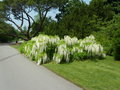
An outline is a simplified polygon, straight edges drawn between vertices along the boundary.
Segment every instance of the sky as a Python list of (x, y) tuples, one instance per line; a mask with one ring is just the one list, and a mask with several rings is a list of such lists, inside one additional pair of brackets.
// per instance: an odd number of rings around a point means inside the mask
[[(57, 12), (58, 13), (60, 12), (57, 10), (51, 10), (47, 15), (47, 17), (51, 17), (52, 19), (56, 20), (55, 15), (56, 17)], [(38, 14), (34, 12), (32, 12), (30, 13), (33, 18)], [(88, 5), (91, 0), (82, 0), (85, 1)], [(13, 21), (17, 22), (18, 25), (20, 25), (20, 21), (15, 20)], [(28, 26), (28, 23), (26, 22), (25, 21), (24, 26)], [(13, 24), (9, 22), (8, 23), (12, 24), (12, 26), (16, 28), (17, 27)], [(3, 0), (0, 0), (1, 1)]]

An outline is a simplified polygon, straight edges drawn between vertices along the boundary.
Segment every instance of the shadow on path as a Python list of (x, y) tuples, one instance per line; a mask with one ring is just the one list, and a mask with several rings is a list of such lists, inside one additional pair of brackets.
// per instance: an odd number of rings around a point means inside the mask
[(0, 59), (0, 62), (7, 60), (10, 58), (14, 57), (15, 56), (19, 55), (19, 53), (15, 54), (10, 56), (8, 56), (4, 58)]
[(8, 43), (0, 43), (0, 47), (1, 46), (9, 45), (16, 44), (16, 42), (10, 42)]

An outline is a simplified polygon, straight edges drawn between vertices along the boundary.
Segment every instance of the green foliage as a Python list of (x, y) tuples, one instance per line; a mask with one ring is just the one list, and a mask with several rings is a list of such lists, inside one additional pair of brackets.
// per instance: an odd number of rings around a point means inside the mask
[(0, 42), (5, 43), (3, 42), (8, 42), (13, 40), (13, 38), (9, 36), (6, 36), (2, 34), (2, 36), (0, 33)]
[[(0, 19), (5, 20), (10, 22), (16, 26), (20, 32), (20, 35), (18, 37), (25, 40), (30, 40), (31, 38), (36, 36), (39, 35), (39, 32), (42, 32), (44, 27), (44, 23), (46, 19), (48, 12), (52, 9), (58, 8), (60, 6), (67, 2), (69, 0), (58, 0), (60, 1), (56, 0), (2, 0), (0, 3)], [(31, 13), (32, 12), (37, 12), (38, 14), (38, 22), (35, 21), (32, 17), (33, 17)], [(25, 32), (24, 27), (24, 26), (26, 23), (27, 21), (28, 27), (27, 27)], [(16, 20), (20, 22), (20, 24), (16, 23), (15, 19)]]
[(61, 13), (56, 16), (58, 20), (58, 32), (59, 30), (58, 34), (59, 36), (64, 37), (64, 35), (68, 35), (72, 37), (77, 36), (75, 37), (82, 38), (83, 38), (89, 35), (90, 35), (90, 33), (93, 28), (89, 26), (92, 24), (89, 23), (91, 19), (89, 17), (89, 12), (88, 5), (81, 1), (77, 0), (72, 0), (68, 2), (68, 4), (61, 8), (60, 7), (60, 11)]
[[(114, 38), (109, 35), (111, 34), (112, 34), (111, 31), (111, 29), (102, 29), (101, 31), (95, 32), (93, 33), (96, 38), (96, 40), (102, 44), (104, 48), (107, 55), (112, 55), (113, 50), (112, 45), (112, 38)], [(110, 34), (109, 34), (109, 33), (110, 33)]]
[(114, 14), (114, 12), (112, 12), (112, 7), (110, 5), (106, 4), (107, 0), (93, 0), (90, 2), (90, 6), (89, 7), (92, 15), (95, 15), (99, 17), (97, 18), (101, 18), (104, 22), (104, 20), (111, 20)]
[[(78, 39), (85, 38), (85, 37), (90, 35), (93, 33), (98, 41), (105, 47), (105, 52), (106, 50), (107, 54), (112, 55), (113, 48), (112, 45), (112, 41), (113, 35), (119, 27), (120, 29), (119, 20), (119, 5), (120, 1), (118, 0), (91, 0), (90, 4), (87, 4), (81, 0), (35, 0), (20, 0), (22, 1), (14, 0), (2, 0), (4, 1), (0, 2), (0, 19), (10, 21), (15, 24), (15, 23), (10, 16), (13, 15), (14, 17), (14, 19), (24, 21), (27, 20), (29, 25), (25, 28), (21, 26), (23, 26), (23, 21), (20, 26), (19, 25), (15, 25), (19, 28), (20, 33), (18, 33), (19, 37), (23, 37), (26, 40), (30, 39), (42, 33), (49, 35), (58, 35), (58, 36), (63, 38), (65, 35), (69, 35), (71, 37), (77, 37)], [(57, 21), (55, 21), (50, 18), (46, 18), (48, 12), (54, 8), (55, 8), (59, 9), (59, 13), (56, 15)], [(30, 13), (32, 11), (34, 11), (38, 13), (36, 20), (33, 19)], [(118, 14), (117, 16), (113, 14)]]
[(46, 52), (49, 58), (49, 60), (52, 60), (53, 58), (53, 54), (54, 56), (55, 48), (58, 47), (54, 44), (55, 45), (49, 44), (48, 44), (46, 50)]
[(25, 42), (21, 44), (19, 48), (20, 53), (24, 53), (24, 48), (26, 44)]
[(69, 2), (60, 7), (59, 8), (60, 14), (59, 12), (56, 16), (57, 20), (57, 22), (54, 22), (54, 21), (50, 23), (46, 26), (45, 31), (44, 33), (50, 35), (57, 35), (63, 38), (65, 36), (63, 35), (68, 35), (72, 37), (76, 36), (78, 38), (85, 38), (85, 37), (90, 35), (93, 31), (94, 32), (102, 30), (98, 27), (102, 27), (101, 22), (106, 21), (108, 21), (112, 19), (114, 14), (110, 5), (106, 4), (106, 0), (92, 0), (90, 4), (89, 5), (83, 2), (84, 1), (76, 0), (70, 0)]
[(120, 18), (119, 14), (117, 15), (115, 15), (112, 20), (107, 22), (103, 22), (99, 27), (99, 30), (101, 31), (95, 32), (94, 33), (95, 38), (96, 36), (96, 40), (102, 44), (105, 50), (108, 55), (113, 55), (113, 42), (114, 36), (120, 29)]
[(114, 42), (114, 56), (115, 60), (120, 60), (120, 39), (116, 39), (117, 41), (118, 42)]
[(14, 40), (16, 37), (12, 36), (12, 35), (16, 34), (16, 30), (9, 24), (5, 23), (4, 21), (0, 21), (0, 42), (6, 42)]
[(37, 62), (38, 65), (41, 64), (47, 63), (48, 62), (52, 60), (53, 60), (57, 63), (62, 63), (66, 62), (68, 63), (74, 60), (84, 60), (90, 58), (88, 59), (93, 59), (93, 58), (95, 59), (99, 57), (104, 58), (106, 56), (104, 52), (103, 51), (103, 47), (95, 41), (94, 35), (93, 37), (91, 34), (91, 36), (84, 38), (86, 39), (80, 40), (79, 40), (75, 37), (72, 38), (68, 36), (64, 36), (64, 39), (61, 39), (57, 36), (53, 36), (43, 35), (41, 34), (37, 37), (33, 38), (29, 41), (28, 42), (21, 45), (20, 52), (25, 54), (28, 57)]
[(72, 60), (84, 60), (88, 58), (88, 56), (87, 52), (81, 52), (77, 53), (74, 53), (72, 56)]
[(44, 29), (43, 33), (49, 35), (54, 35), (52, 36), (56, 35), (59, 35), (61, 38), (61, 35), (64, 33), (60, 33), (60, 31), (57, 27), (58, 25), (56, 21), (49, 19), (47, 25), (46, 23)]
[(119, 60), (120, 62), (120, 28), (119, 30), (115, 32), (114, 37), (113, 44), (114, 56), (115, 60)]
[(117, 14), (119, 14), (120, 12), (120, 0), (107, 0), (106, 4), (109, 4), (112, 8), (113, 11)]

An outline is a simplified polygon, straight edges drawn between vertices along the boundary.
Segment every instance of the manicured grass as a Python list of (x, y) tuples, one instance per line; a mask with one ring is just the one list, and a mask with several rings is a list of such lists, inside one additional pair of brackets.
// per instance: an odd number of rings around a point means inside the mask
[[(82, 61), (75, 61), (71, 63), (67, 64), (56, 64), (53, 62), (52, 62), (48, 64), (45, 64), (43, 65), (57, 74), (74, 83), (79, 86), (84, 88), (88, 90), (120, 90), (120, 61), (116, 61), (112, 58), (114, 57), (107, 56), (106, 59), (102, 60), (98, 60), (94, 61), (90, 60)], [(10, 45), (13, 47), (17, 49), (19, 48), (19, 45)]]
[(107, 58), (103, 60), (99, 60), (93, 61), (89, 60), (83, 61), (75, 61), (71, 63), (67, 64), (57, 64), (53, 63), (45, 64), (44, 66), (61, 76), (67, 79), (68, 80), (69, 80), (81, 87), (81, 86), (86, 89), (89, 90), (120, 90), (120, 61), (117, 61), (113, 60), (113, 57), (107, 56)]

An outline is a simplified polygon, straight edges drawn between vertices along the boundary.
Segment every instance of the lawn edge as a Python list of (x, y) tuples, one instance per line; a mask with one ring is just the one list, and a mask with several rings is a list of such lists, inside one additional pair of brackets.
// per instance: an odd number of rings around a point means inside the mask
[[(55, 72), (43, 64), (44, 65), (40, 65), (42, 66), (53, 73), (62, 78), (66, 80), (79, 87), (83, 89), (84, 90), (89, 90), (84, 87), (76, 83), (75, 83), (72, 81), (59, 74), (56, 72)], [(30, 60), (31, 59), (25, 56), (25, 55), (20, 53), (19, 49), (14, 47), (13, 45), (8, 45), (11, 47), (15, 49), (22, 55), (28, 59), (29, 59), (29, 61), (30, 61), (34, 64), (36, 64), (36, 62), (35, 62), (31, 60)]]
[(44, 65), (41, 65), (44, 67), (58, 76), (59, 76), (66, 80), (79, 87), (83, 89), (84, 90), (89, 90), (84, 87), (76, 83), (75, 83), (72, 81), (59, 74), (51, 69)]

